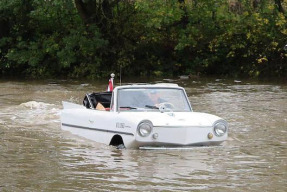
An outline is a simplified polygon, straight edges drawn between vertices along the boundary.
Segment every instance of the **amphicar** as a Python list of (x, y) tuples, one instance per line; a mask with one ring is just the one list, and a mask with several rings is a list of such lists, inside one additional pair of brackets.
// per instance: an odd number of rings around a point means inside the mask
[(227, 139), (228, 133), (228, 125), (225, 120), (217, 116), (205, 113), (194, 112), (192, 108), (184, 88), (174, 84), (169, 84), (162, 83), (158, 84), (139, 84), (118, 86), (111, 91), (86, 94), (82, 105), (63, 101), (63, 109), (61, 113), (61, 128), (75, 134), (97, 142), (122, 148), (156, 149), (161, 148), (189, 148), (193, 146), (202, 146), (219, 145)]

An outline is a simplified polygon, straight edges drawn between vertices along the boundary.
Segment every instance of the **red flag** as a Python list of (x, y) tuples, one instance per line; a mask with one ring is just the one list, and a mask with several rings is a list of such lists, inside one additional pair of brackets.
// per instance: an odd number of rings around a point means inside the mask
[(110, 78), (108, 86), (107, 91), (112, 92), (113, 90), (113, 78)]

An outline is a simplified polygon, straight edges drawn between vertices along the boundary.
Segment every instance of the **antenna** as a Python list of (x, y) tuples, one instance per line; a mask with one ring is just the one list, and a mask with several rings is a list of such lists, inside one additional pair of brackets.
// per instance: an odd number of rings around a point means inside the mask
[(120, 66), (120, 87), (121, 85), (121, 64)]

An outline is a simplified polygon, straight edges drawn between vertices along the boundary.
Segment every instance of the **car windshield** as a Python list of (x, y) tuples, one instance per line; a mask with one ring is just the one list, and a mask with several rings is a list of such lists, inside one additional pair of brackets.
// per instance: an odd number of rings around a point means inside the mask
[(131, 111), (129, 110), (138, 111), (158, 111), (162, 109), (178, 112), (184, 112), (191, 111), (186, 95), (182, 89), (174, 88), (126, 88), (124, 89), (119, 89), (118, 94), (118, 111)]

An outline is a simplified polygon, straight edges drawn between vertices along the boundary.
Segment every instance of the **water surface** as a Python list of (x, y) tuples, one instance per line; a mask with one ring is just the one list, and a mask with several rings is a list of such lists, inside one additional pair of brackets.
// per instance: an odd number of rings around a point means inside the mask
[[(186, 151), (167, 150), (159, 151), (129, 150), (118, 150), (113, 147), (100, 144), (71, 134), (60, 129), (60, 119), (61, 101), (64, 100), (81, 103), (85, 93), (93, 91), (105, 91), (108, 82), (52, 81), (33, 82), (29, 81), (0, 81), (0, 191), (200, 191), (287, 191), (287, 84), (262, 83), (245, 80), (239, 81), (220, 79), (198, 79), (196, 80), (173, 80), (171, 81), (185, 87), (194, 111), (206, 112), (220, 116), (230, 122), (229, 139), (220, 147), (196, 147)], [(160, 82), (168, 82), (172, 80), (160, 80)]]

